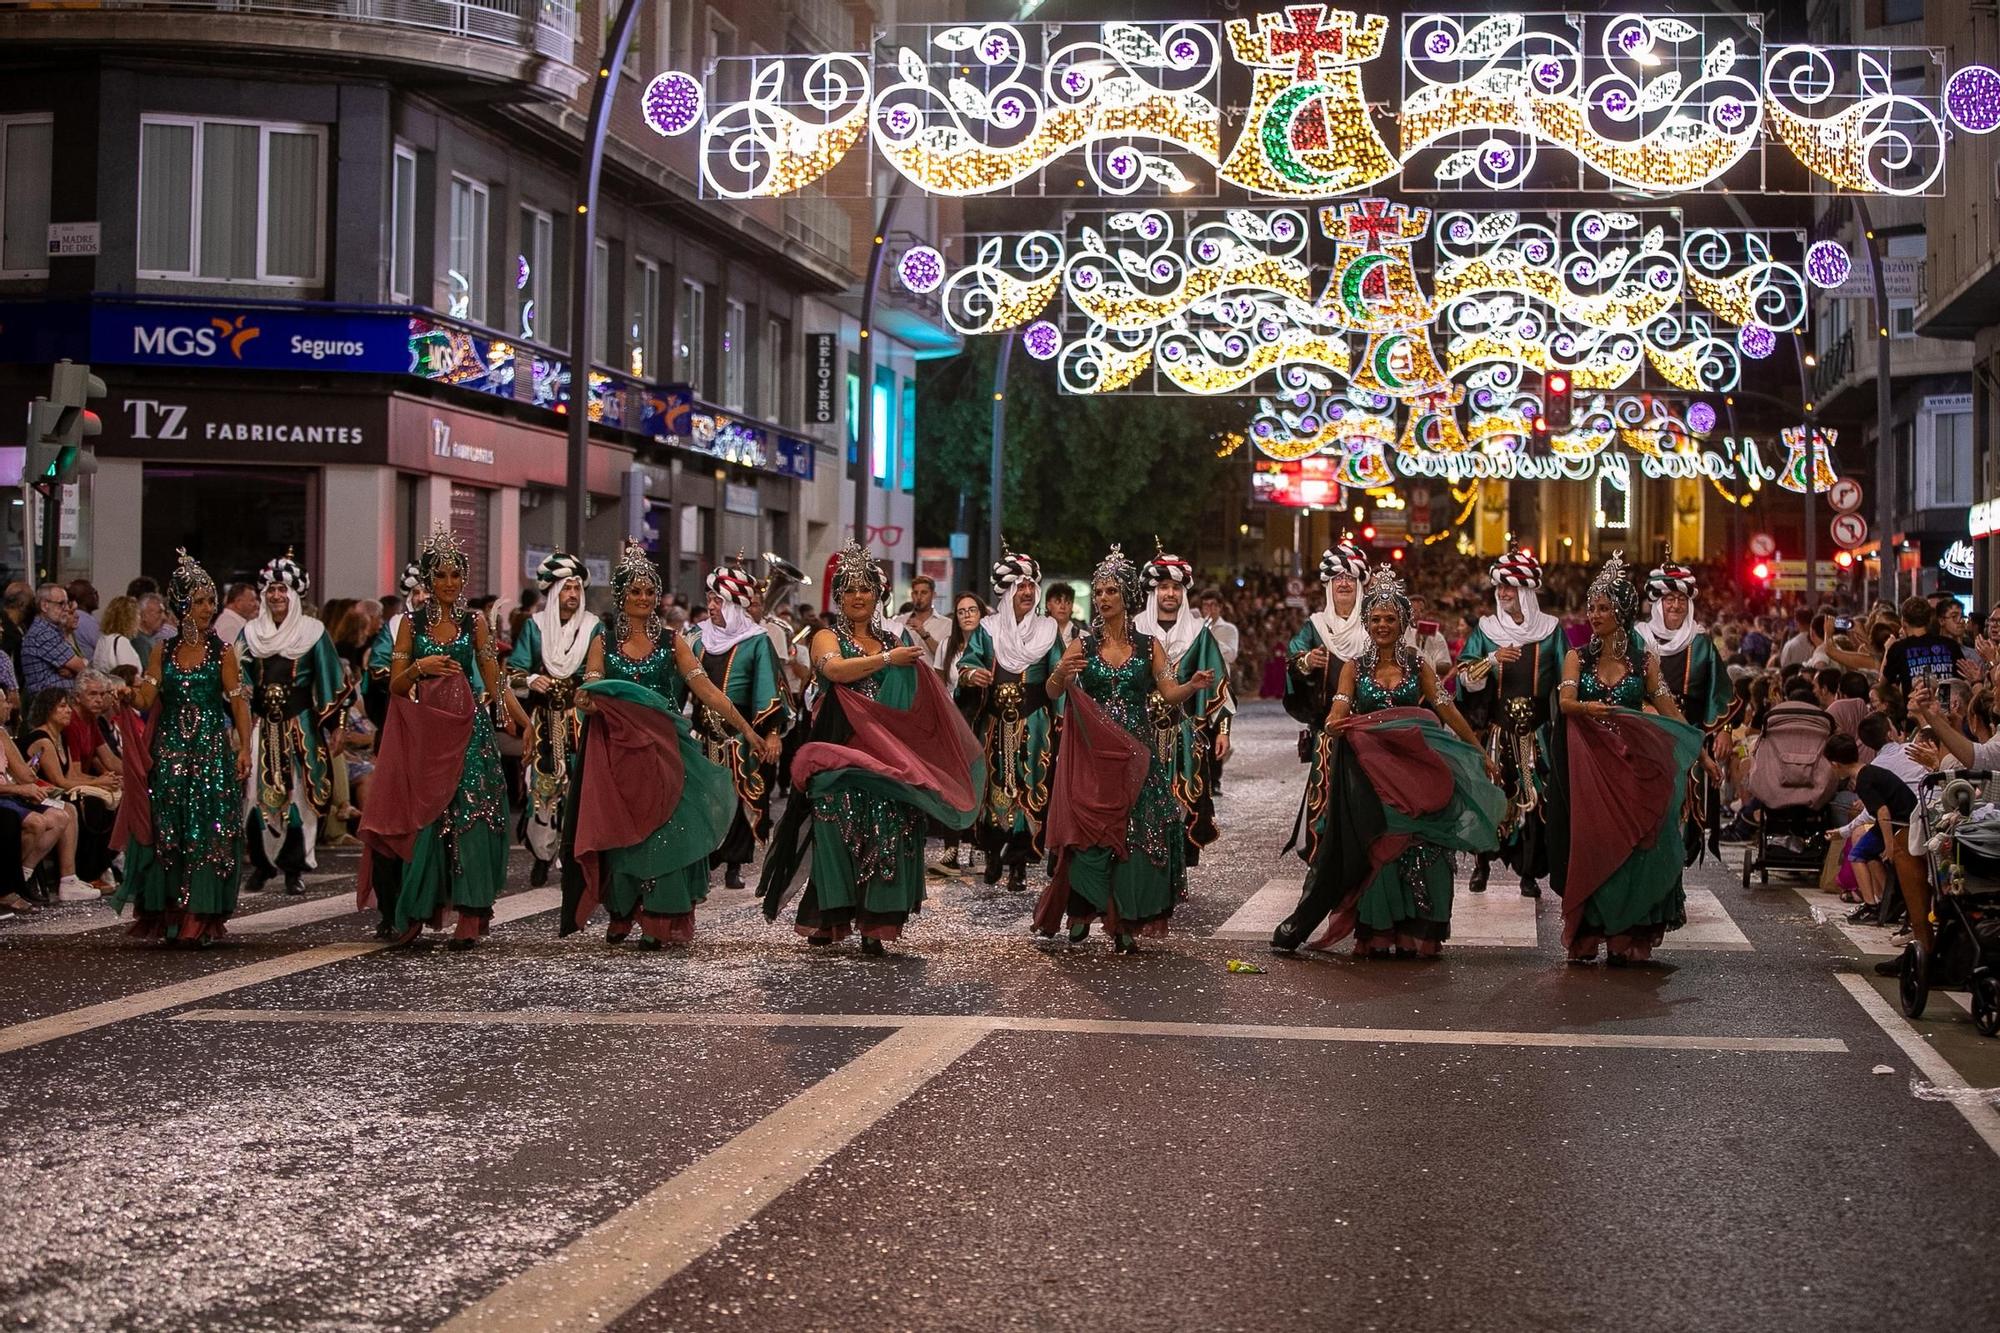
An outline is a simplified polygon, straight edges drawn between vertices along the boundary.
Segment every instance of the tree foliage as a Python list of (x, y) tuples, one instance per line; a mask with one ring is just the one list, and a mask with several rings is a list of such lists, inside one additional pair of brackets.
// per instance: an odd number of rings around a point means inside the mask
[[(1204, 505), (1216, 487), (1245, 485), (1243, 459), (1215, 457), (1220, 434), (1243, 426), (1245, 415), (1241, 401), (1126, 395), (1062, 395), (1054, 366), (1016, 353), (1010, 364), (1003, 474), (1005, 540), (1033, 553), (1047, 570), (1087, 570), (1117, 541), (1138, 558), (1150, 555), (1155, 534), (1171, 549), (1192, 548)], [(998, 338), (972, 339), (965, 353), (921, 365), (919, 372), (917, 524), (920, 543), (942, 545), (960, 522), (960, 496), (967, 497), (964, 522), (979, 552), (988, 521), (994, 371)]]

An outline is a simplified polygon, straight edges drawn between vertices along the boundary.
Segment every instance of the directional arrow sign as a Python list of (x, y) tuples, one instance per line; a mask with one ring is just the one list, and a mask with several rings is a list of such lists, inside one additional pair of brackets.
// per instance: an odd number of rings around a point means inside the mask
[(1836, 480), (1827, 493), (1828, 499), (1833, 508), (1840, 513), (1850, 513), (1859, 509), (1863, 499), (1863, 490), (1861, 484), (1852, 478), (1843, 477)]
[(1866, 540), (1869, 528), (1865, 519), (1857, 513), (1843, 512), (1835, 516), (1830, 522), (1830, 534), (1834, 543), (1838, 546), (1851, 549), (1857, 547)]

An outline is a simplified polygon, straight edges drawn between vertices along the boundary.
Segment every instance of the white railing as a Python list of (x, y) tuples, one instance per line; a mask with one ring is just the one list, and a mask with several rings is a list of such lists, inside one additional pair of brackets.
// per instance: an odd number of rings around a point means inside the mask
[(533, 50), (544, 55), (573, 61), (577, 27), (576, 0), (54, 0), (0, 0), (0, 10), (183, 10), (324, 19), (418, 29)]

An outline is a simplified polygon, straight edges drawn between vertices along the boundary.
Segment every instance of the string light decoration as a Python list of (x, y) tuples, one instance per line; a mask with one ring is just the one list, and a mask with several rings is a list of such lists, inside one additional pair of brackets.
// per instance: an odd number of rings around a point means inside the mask
[(1773, 244), (1779, 240), (1803, 241), (1801, 234), (1703, 228), (1686, 233), (1681, 248), (1690, 292), (1725, 323), (1789, 332), (1804, 327), (1808, 308), (1806, 284), (1799, 267), (1773, 258)]
[[(1069, 191), (1051, 169), (1080, 151), (1076, 189), (1107, 196), (1211, 190), (1222, 181), (1267, 198), (1301, 200), (1357, 194), (1398, 178), (1421, 190), (1616, 189), (1658, 195), (1726, 187), (1740, 163), (1744, 184), (1762, 183), (1753, 154), (1775, 138), (1820, 179), (1846, 191), (1896, 195), (1927, 193), (1939, 184), (1948, 129), (1985, 134), (2000, 126), (2000, 73), (1977, 63), (1949, 72), (1941, 96), (1897, 91), (1894, 71), (1938, 59), (1928, 48), (1765, 46), (1758, 14), (1401, 13), (1400, 90), (1379, 112), (1398, 126), (1398, 147), (1386, 143), (1362, 78), (1384, 50), (1389, 18), (1306, 2), (1219, 24), (1197, 21), (911, 25), (895, 28), (875, 51), (721, 58), (705, 85), (685, 72), (665, 70), (641, 92), (641, 115), (662, 135), (702, 130), (704, 191), (740, 199), (788, 194), (822, 179), (871, 132), (880, 155), (920, 189), (940, 196)], [(1219, 103), (1223, 50), (1252, 74), (1248, 106), (1225, 108)], [(1225, 155), (1220, 127), (1226, 111), (1243, 126)], [(854, 193), (869, 194), (874, 182), (854, 172)]]
[(1191, 211), (1177, 217), (1158, 209), (1066, 218), (1066, 230), (1077, 229), (1064, 272), (1064, 291), (1070, 303), (1090, 319), (1111, 328), (1133, 330), (1157, 327), (1215, 294), (1238, 289), (1253, 289), (1306, 301), (1311, 297), (1311, 273), (1304, 257), (1308, 237), (1304, 212), (1292, 208), (1259, 212), (1234, 208), (1219, 218)]
[(973, 263), (950, 274), (940, 285), (939, 292), (945, 321), (958, 333), (969, 336), (1017, 328), (1043, 313), (1060, 288), (1066, 250), (1063, 239), (1053, 232), (1035, 231), (1013, 237), (993, 236), (981, 241)]
[(1161, 376), (1174, 387), (1196, 394), (1209, 395), (1239, 392), (1278, 367), (1317, 367), (1345, 377), (1349, 369), (1349, 349), (1343, 336), (1314, 323), (1312, 308), (1297, 300), (1249, 293), (1237, 293), (1200, 302), (1187, 315), (1172, 320), (1158, 331), (1157, 364)]
[(1829, 490), (1838, 478), (1831, 461), (1830, 453), (1837, 437), (1837, 429), (1822, 428), (1813, 433), (1809, 448), (1806, 427), (1785, 427), (1781, 433), (1786, 452), (1786, 459), (1776, 479), (1780, 487), (1795, 494), (1820, 493)]
[(898, 261), (897, 270), (899, 279), (905, 288), (915, 294), (929, 294), (943, 284), (945, 273), (945, 260), (938, 250), (928, 245), (915, 245), (906, 250)]
[[(916, 29), (918, 45), (898, 44), (893, 66), (883, 71), (871, 118), (878, 151), (899, 172), (928, 193), (951, 196), (984, 194), (1012, 188), (1079, 148), (1084, 149), (1087, 177), (1102, 194), (1125, 195), (1148, 186), (1179, 194), (1195, 184), (1171, 157), (1145, 145), (1172, 145), (1211, 166), (1220, 160), (1220, 110), (1215, 99), (1221, 62), (1213, 24), (1108, 22), (1101, 25), (958, 25)], [(1080, 26), (1092, 36), (1065, 41)]]
[[(1937, 100), (1895, 91), (1893, 53), (1876, 48), (1788, 45), (1770, 55), (1765, 64), (1766, 113), (1772, 132), (1811, 173), (1843, 190), (1905, 196), (1925, 193), (1942, 175), (1947, 132)], [(1936, 60), (1926, 49), (1921, 55), (1927, 66)]]
[(1598, 210), (1530, 216), (1505, 210), (1486, 213), (1459, 211), (1441, 215), (1433, 231), (1438, 256), (1432, 282), (1439, 304), (1509, 291), (1542, 301), (1570, 322), (1605, 329), (1638, 329), (1678, 301), (1684, 285), (1680, 255), (1669, 247), (1669, 221), (1677, 228), (1677, 218), (1668, 212), (1640, 216), (1631, 212)]
[(1226, 28), (1231, 50), (1238, 62), (1254, 71), (1251, 103), (1244, 117), (1245, 128), (1218, 174), (1223, 180), (1259, 194), (1313, 199), (1371, 187), (1397, 174), (1401, 165), (1377, 132), (1363, 89), (1360, 66), (1377, 58), (1382, 48), (1388, 20), (1304, 3), (1248, 20), (1230, 20)]
[(1321, 299), (1321, 309), (1340, 326), (1368, 334), (1351, 379), (1358, 389), (1399, 398), (1419, 398), (1441, 389), (1448, 379), (1429, 342), (1428, 327), (1436, 308), (1419, 284), (1412, 257), (1412, 244), (1428, 232), (1429, 211), (1376, 197), (1321, 210), (1320, 227), (1337, 244), (1331, 275)]
[(1822, 240), (1813, 243), (1808, 250), (1805, 262), (1805, 275), (1814, 287), (1824, 290), (1832, 290), (1844, 284), (1852, 273), (1852, 260), (1845, 246), (1834, 240)]
[(1114, 393), (1129, 386), (1148, 370), (1153, 360), (1156, 334), (1150, 331), (1134, 332), (1111, 330), (1096, 325), (1082, 337), (1062, 343), (1058, 360), (1058, 378), (1062, 391), (1081, 394)]
[(710, 80), (721, 80), (748, 64), (750, 93), (744, 100), (717, 105), (712, 81), (705, 102), (711, 110), (702, 127), (701, 182), (705, 193), (724, 198), (776, 197), (791, 194), (823, 177), (857, 145), (866, 131), (872, 75), (861, 55), (835, 53), (826, 55), (729, 57), (715, 62)]

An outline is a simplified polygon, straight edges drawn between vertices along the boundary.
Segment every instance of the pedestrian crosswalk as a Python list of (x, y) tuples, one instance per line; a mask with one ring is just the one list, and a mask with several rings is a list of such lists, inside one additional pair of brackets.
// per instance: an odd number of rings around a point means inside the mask
[[(1454, 947), (1533, 949), (1558, 942), (1561, 930), (1561, 904), (1544, 885), (1541, 897), (1522, 897), (1517, 877), (1496, 864), (1484, 893), (1469, 892), (1468, 867), (1462, 866), (1454, 888), (1450, 944)], [(1687, 924), (1667, 937), (1660, 950), (1751, 952), (1755, 948), (1712, 890), (1687, 889)], [(1302, 878), (1285, 875), (1268, 881), (1213, 932), (1212, 939), (1265, 942), (1296, 905)]]

